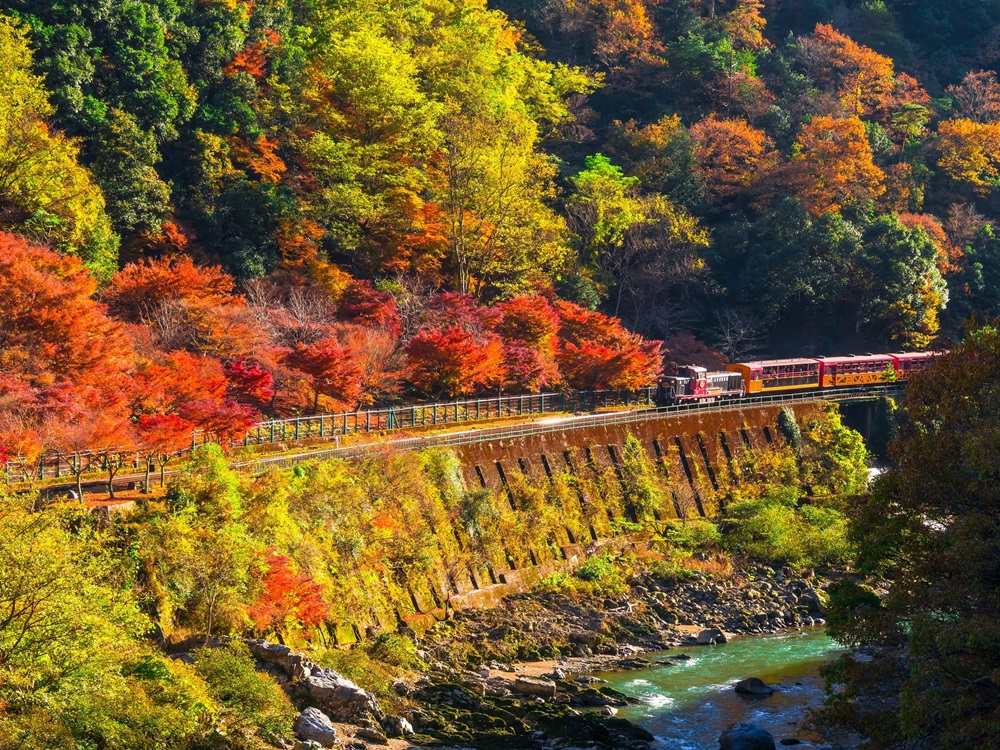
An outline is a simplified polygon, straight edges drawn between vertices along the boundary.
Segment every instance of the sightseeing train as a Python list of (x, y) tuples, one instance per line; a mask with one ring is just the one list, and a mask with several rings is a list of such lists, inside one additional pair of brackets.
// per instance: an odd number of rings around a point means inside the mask
[(914, 352), (889, 354), (771, 360), (729, 364), (725, 372), (709, 372), (705, 367), (687, 366), (678, 368), (677, 373), (660, 379), (657, 388), (656, 401), (658, 405), (666, 405), (740, 398), (745, 396), (817, 389), (844, 388), (891, 382), (905, 382), (912, 373), (928, 368), (935, 357), (941, 356), (944, 352)]

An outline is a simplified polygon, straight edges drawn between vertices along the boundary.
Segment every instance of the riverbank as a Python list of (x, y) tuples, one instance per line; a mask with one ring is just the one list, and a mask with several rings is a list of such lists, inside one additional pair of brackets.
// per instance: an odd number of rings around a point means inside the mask
[(635, 655), (682, 646), (724, 642), (732, 636), (774, 633), (789, 628), (822, 625), (828, 579), (812, 575), (804, 577), (765, 566), (738, 568), (709, 559), (704, 566), (717, 571), (683, 570), (682, 575), (658, 576), (653, 568), (635, 572), (619, 596), (583, 595), (555, 587), (528, 594), (508, 597), (495, 609), (458, 612), (427, 632), (422, 649), (435, 661), (466, 669), (515, 662), (536, 662), (546, 659), (569, 658), (576, 669), (588, 671), (611, 668), (627, 669)]
[[(652, 568), (631, 569), (626, 587), (609, 586), (617, 595), (604, 597), (599, 586), (585, 593), (547, 580), (538, 592), (508, 597), (495, 609), (457, 612), (415, 641), (414, 657), (421, 667), (395, 679), (381, 715), (365, 715), (355, 722), (363, 727), (360, 738), (345, 728), (340, 733), (356, 747), (386, 741), (394, 733), (416, 745), (537, 750), (581, 747), (647, 749), (655, 739), (641, 712), (642, 696), (625, 687), (607, 684), (608, 675), (668, 669), (692, 657), (673, 651), (670, 659), (658, 658), (666, 650), (681, 647), (697, 655), (697, 650), (744, 636), (792, 632), (822, 624), (827, 579), (815, 576), (804, 577), (762, 566), (738, 568), (705, 559), (704, 570), (685, 570), (682, 575), (658, 576)], [(309, 704), (309, 694), (286, 680), (301, 706)]]

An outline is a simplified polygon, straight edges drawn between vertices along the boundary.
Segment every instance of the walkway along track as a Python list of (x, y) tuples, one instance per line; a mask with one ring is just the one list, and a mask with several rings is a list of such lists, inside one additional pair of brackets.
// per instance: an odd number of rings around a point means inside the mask
[[(545, 418), (538, 421), (481, 429), (470, 429), (425, 437), (401, 438), (321, 450), (308, 451), (275, 457), (233, 462), (231, 467), (242, 473), (259, 474), (272, 470), (288, 468), (311, 461), (337, 459), (358, 459), (380, 450), (420, 450), (514, 441), (531, 436), (598, 427), (654, 421), (680, 415), (707, 414), (761, 407), (823, 402), (855, 402), (901, 397), (905, 386), (902, 382), (880, 385), (783, 394), (773, 394), (718, 401), (713, 403), (680, 405), (576, 416)], [(42, 492), (50, 497), (75, 487), (75, 481), (45, 487)], [(121, 474), (115, 481), (116, 486), (144, 480), (145, 472)], [(106, 487), (107, 481), (85, 480), (86, 488)], [(166, 471), (166, 476), (177, 475), (181, 470), (174, 469)]]

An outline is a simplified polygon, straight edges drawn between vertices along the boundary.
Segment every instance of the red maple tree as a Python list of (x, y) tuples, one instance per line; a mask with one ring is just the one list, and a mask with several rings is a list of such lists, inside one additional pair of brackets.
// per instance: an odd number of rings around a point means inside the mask
[(262, 590), (256, 601), (248, 607), (247, 612), (259, 633), (273, 632), (281, 639), (290, 627), (297, 623), (308, 630), (322, 623), (327, 616), (327, 607), (323, 600), (321, 587), (306, 573), (293, 570), (287, 557), (280, 555), (267, 555), (266, 560), (268, 568), (262, 582)]
[(565, 301), (560, 301), (555, 304), (561, 319), (559, 335), (560, 342), (556, 357), (564, 379), (572, 388), (587, 389), (625, 389), (632, 390), (652, 385), (662, 372), (661, 342), (648, 340), (623, 328), (618, 320)]
[(301, 373), (312, 393), (312, 413), (318, 412), (320, 396), (326, 396), (349, 406), (356, 405), (362, 394), (362, 372), (350, 355), (347, 349), (334, 339), (326, 338), (311, 344), (297, 343), (294, 348), (285, 355), (283, 360), (286, 365)]
[(435, 398), (471, 394), (483, 388), (500, 385), (503, 380), (503, 348), (501, 340), (493, 334), (477, 334), (454, 325), (442, 331), (436, 328), (424, 330), (415, 335), (405, 347), (409, 362), (408, 378), (413, 385)]
[(243, 357), (227, 362), (225, 366), (225, 374), (229, 384), (229, 393), (238, 402), (248, 404), (260, 409), (270, 402), (275, 392), (275, 385), (273, 373), (259, 364)]

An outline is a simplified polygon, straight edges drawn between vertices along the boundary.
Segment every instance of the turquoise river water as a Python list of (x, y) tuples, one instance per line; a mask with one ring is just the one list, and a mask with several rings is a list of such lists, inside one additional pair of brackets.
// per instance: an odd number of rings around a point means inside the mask
[[(842, 651), (825, 633), (823, 628), (817, 627), (771, 635), (737, 638), (724, 645), (676, 649), (649, 656), (653, 662), (666, 662), (679, 654), (687, 654), (691, 659), (643, 670), (601, 675), (613, 687), (640, 700), (642, 705), (622, 709), (619, 715), (643, 726), (658, 738), (657, 747), (673, 750), (717, 750), (719, 735), (727, 725), (741, 720), (755, 723), (770, 732), (776, 739), (799, 739), (798, 748), (817, 748), (823, 745), (803, 727), (808, 709), (820, 705), (824, 695), (819, 667)], [(747, 677), (758, 677), (776, 689), (775, 695), (763, 698), (747, 698), (734, 692), (734, 682)]]

